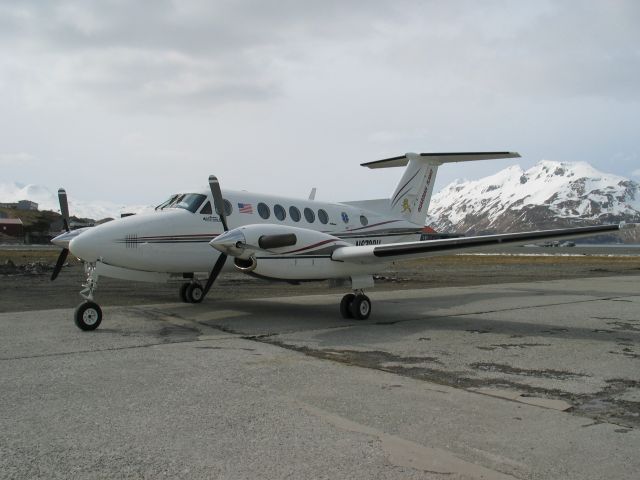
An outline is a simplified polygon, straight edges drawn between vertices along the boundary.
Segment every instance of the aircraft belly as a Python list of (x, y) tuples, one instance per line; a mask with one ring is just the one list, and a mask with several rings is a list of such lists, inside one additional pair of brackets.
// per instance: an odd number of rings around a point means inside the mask
[(290, 280), (320, 280), (332, 278), (345, 278), (353, 275), (366, 274), (370, 274), (381, 267), (378, 265), (365, 265), (347, 264), (340, 262), (333, 261), (330, 257), (284, 257), (268, 256), (262, 257), (258, 256), (255, 273), (261, 276), (275, 279)]

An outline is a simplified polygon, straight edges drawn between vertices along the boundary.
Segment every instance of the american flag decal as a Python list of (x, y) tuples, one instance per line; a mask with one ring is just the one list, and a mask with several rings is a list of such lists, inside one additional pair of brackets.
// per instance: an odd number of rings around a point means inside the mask
[(238, 208), (240, 213), (252, 214), (253, 212), (252, 205), (248, 203), (238, 203)]

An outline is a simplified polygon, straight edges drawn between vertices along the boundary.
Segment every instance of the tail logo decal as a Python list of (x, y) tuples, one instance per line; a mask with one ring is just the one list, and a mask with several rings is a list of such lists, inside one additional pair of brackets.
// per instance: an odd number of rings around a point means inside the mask
[(427, 192), (429, 188), (431, 179), (432, 179), (433, 169), (431, 169), (429, 173), (423, 193), (422, 193), (418, 208), (418, 212), (421, 212), (425, 199)]
[(411, 213), (411, 209), (409, 204), (409, 200), (406, 198), (403, 199), (402, 208), (402, 213), (408, 212)]

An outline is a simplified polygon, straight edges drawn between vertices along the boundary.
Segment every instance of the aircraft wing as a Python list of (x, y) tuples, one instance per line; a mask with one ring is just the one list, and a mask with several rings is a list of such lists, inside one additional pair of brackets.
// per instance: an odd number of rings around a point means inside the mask
[(332, 260), (355, 263), (380, 263), (406, 259), (426, 257), (453, 253), (465, 249), (491, 249), (501, 245), (521, 245), (535, 241), (550, 240), (566, 240), (591, 236), (604, 233), (614, 233), (626, 228), (635, 228), (637, 224), (610, 224), (604, 225), (528, 232), (432, 240), (389, 244), (374, 246), (354, 246), (342, 247), (335, 250), (332, 255)]

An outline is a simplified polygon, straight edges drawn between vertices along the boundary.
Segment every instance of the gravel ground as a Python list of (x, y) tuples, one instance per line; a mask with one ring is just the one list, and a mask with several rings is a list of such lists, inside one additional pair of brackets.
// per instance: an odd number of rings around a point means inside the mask
[[(640, 248), (532, 248), (526, 249), (514, 247), (499, 253), (479, 255), (471, 254), (444, 256), (406, 262), (399, 262), (381, 271), (376, 279), (376, 290), (388, 290), (477, 285), (632, 274), (640, 273)], [(79, 294), (84, 277), (82, 266), (73, 259), (54, 283), (49, 278), (59, 250), (55, 248), (34, 249), (15, 247), (11, 249), (0, 249), (0, 312), (23, 311), (73, 307), (81, 301)], [(326, 282), (313, 282), (294, 285), (282, 282), (268, 282), (239, 273), (220, 276), (205, 303), (228, 299), (255, 298), (346, 292), (348, 287), (332, 287)], [(169, 303), (177, 301), (179, 285), (143, 283), (101, 278), (95, 299), (103, 306)], [(2, 268), (9, 261), (16, 265), (15, 269)]]

